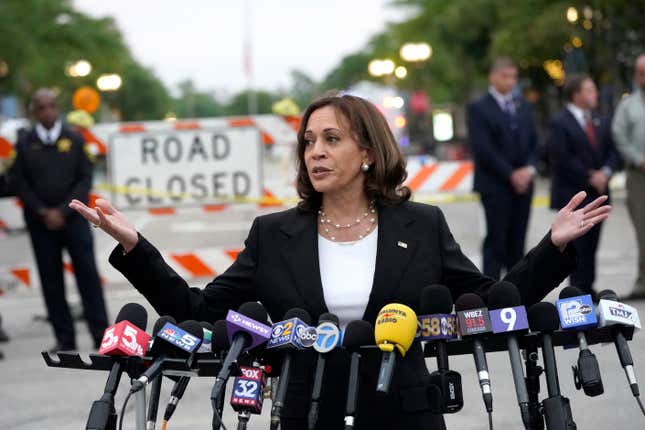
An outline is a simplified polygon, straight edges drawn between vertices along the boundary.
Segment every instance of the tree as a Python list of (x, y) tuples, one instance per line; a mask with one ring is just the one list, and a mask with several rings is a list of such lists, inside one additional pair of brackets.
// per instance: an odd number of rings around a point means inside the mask
[[(367, 64), (373, 58), (390, 58), (401, 64), (398, 51), (404, 42), (425, 41), (433, 46), (433, 54), (429, 61), (418, 67), (408, 64), (408, 77), (396, 84), (406, 89), (419, 88), (426, 90), (436, 102), (463, 102), (469, 99), (475, 91), (485, 89), (487, 70), (493, 58), (500, 55), (509, 56), (516, 60), (528, 85), (542, 93), (551, 92), (555, 84), (561, 84), (546, 72), (545, 62), (559, 60), (575, 71), (589, 72), (598, 82), (622, 88), (630, 82), (633, 57), (645, 47), (645, 3), (626, 0), (591, 1), (575, 0), (532, 0), (509, 2), (493, 0), (396, 0), (392, 6), (410, 9), (410, 17), (402, 22), (389, 25), (383, 32), (372, 38), (365, 48), (342, 59), (339, 65), (331, 71), (323, 83), (325, 87), (346, 87), (362, 79), (371, 79), (367, 75)], [(567, 22), (566, 13), (569, 7), (577, 8), (579, 19), (575, 25)]]
[(173, 101), (173, 112), (180, 118), (195, 118), (221, 116), (223, 112), (223, 107), (212, 94), (197, 90), (192, 80), (188, 79), (179, 83), (178, 87), (180, 91), (180, 97)]
[[(245, 90), (235, 95), (229, 103), (225, 106), (223, 114), (232, 116), (239, 115), (246, 115), (249, 113), (248, 102), (249, 91)], [(255, 94), (257, 102), (257, 114), (268, 114), (272, 112), (272, 104), (280, 98), (276, 95), (265, 91), (257, 90)]]
[[(103, 73), (116, 73), (122, 76), (123, 86), (117, 94), (105, 97), (128, 119), (162, 117), (167, 107), (168, 92), (151, 71), (138, 64), (132, 57), (112, 17), (96, 19), (75, 11), (70, 0), (2, 0), (0, 4), (0, 63), (4, 63), (8, 72), (5, 77), (0, 76), (0, 94), (14, 94), (26, 105), (31, 94), (40, 86), (52, 87), (60, 92), (60, 101), (64, 108), (71, 108), (71, 95), (76, 88), (84, 85), (95, 86), (96, 79)], [(87, 60), (92, 66), (92, 72), (85, 77), (71, 77), (64, 74), (68, 65), (81, 59)]]
[(122, 72), (122, 78), (123, 82), (122, 86), (114, 95), (112, 104), (119, 109), (121, 115), (121, 119), (125, 121), (135, 121), (161, 119), (169, 112), (171, 105), (171, 100), (165, 87), (161, 81), (157, 78), (152, 70), (142, 66), (134, 61), (130, 61), (124, 68)]

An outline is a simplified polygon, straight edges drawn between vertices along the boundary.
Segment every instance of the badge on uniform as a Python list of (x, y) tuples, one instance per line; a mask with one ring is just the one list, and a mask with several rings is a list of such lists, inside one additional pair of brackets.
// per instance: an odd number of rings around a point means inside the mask
[(57, 143), (57, 148), (59, 152), (69, 152), (70, 150), (72, 145), (72, 141), (68, 138), (61, 138)]

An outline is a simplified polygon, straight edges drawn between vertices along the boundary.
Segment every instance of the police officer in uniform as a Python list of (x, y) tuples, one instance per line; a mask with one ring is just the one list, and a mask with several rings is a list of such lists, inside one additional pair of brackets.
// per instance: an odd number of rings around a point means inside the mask
[(67, 249), (71, 258), (85, 316), (95, 347), (99, 347), (104, 331), (108, 324), (105, 302), (95, 262), (92, 233), (86, 220), (67, 206), (73, 198), (88, 202), (93, 168), (90, 154), (86, 150), (82, 137), (70, 130), (60, 119), (55, 95), (50, 89), (39, 89), (32, 97), (29, 108), (37, 124), (16, 143), (16, 156), (12, 171), (12, 179), (16, 194), (24, 203), (24, 217), (30, 236), (39, 272), (44, 299), (57, 343), (51, 350), (76, 350), (76, 341), (73, 320), (65, 295), (62, 255), (63, 248)]

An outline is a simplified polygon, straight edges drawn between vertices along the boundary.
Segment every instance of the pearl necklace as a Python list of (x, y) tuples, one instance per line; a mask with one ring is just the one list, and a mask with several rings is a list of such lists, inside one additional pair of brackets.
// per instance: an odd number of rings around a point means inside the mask
[(368, 207), (367, 211), (363, 214), (361, 218), (357, 218), (353, 223), (343, 224), (333, 222), (331, 218), (326, 215), (322, 206), (318, 212), (321, 225), (326, 236), (332, 241), (336, 241), (336, 237), (330, 232), (329, 226), (333, 226), (336, 230), (349, 229), (361, 224), (361, 222), (371, 215), (368, 226), (365, 229), (364, 233), (360, 234), (356, 240), (362, 240), (376, 225), (376, 220), (375, 216), (376, 212), (374, 200), (372, 201)]

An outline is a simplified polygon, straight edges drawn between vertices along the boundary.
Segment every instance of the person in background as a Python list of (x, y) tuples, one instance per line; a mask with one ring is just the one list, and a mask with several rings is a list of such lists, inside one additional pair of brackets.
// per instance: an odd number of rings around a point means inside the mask
[(48, 89), (40, 89), (31, 97), (30, 110), (36, 122), (35, 127), (21, 137), (16, 144), (16, 157), (12, 168), (11, 179), (17, 195), (24, 204), (24, 218), (29, 232), (41, 282), (41, 286), (49, 318), (52, 324), (57, 343), (51, 350), (76, 350), (76, 338), (72, 315), (65, 297), (62, 251), (65, 247), (71, 258), (84, 312), (95, 347), (99, 347), (104, 331), (108, 324), (105, 302), (94, 256), (93, 237), (87, 221), (67, 205), (72, 198), (88, 202), (92, 180), (93, 166), (89, 158), (82, 138), (62, 123), (54, 93)]
[[(561, 210), (580, 189), (587, 192), (586, 203), (602, 195), (609, 194), (608, 184), (612, 174), (620, 168), (620, 158), (611, 138), (610, 120), (595, 115), (594, 111), (598, 104), (598, 93), (595, 83), (588, 75), (576, 74), (567, 77), (563, 89), (566, 107), (552, 119), (550, 130), (550, 137), (547, 144), (553, 173), (551, 185), (551, 209)], [(596, 255), (600, 238), (602, 223), (598, 223), (585, 235), (573, 241), (578, 257), (578, 265), (570, 277), (571, 284), (580, 288), (587, 293), (596, 296), (593, 286), (596, 275)]]
[(535, 165), (537, 161), (537, 135), (532, 110), (527, 103), (513, 96), (513, 90), (517, 83), (518, 70), (514, 63), (509, 58), (499, 58), (494, 61), (489, 74), (490, 87), (486, 95), (469, 106), (467, 113), (468, 128), (475, 166), (474, 190), (479, 193), (485, 214), (487, 232), (483, 244), (483, 274), (499, 280), (502, 269), (509, 270), (523, 257), (533, 189), (533, 179), (536, 173)]
[[(2, 318), (0, 314), (0, 343), (7, 342), (11, 339), (9, 338), (8, 334), (5, 331), (2, 326)], [(4, 355), (2, 351), (0, 349), (0, 360), (4, 358)]]
[(645, 54), (641, 54), (636, 60), (634, 78), (635, 89), (633, 93), (622, 100), (617, 107), (613, 122), (612, 129), (615, 142), (625, 162), (627, 173), (626, 183), (627, 195), (627, 206), (635, 230), (638, 247), (638, 261), (637, 276), (632, 293), (626, 298), (631, 300), (645, 299)]

